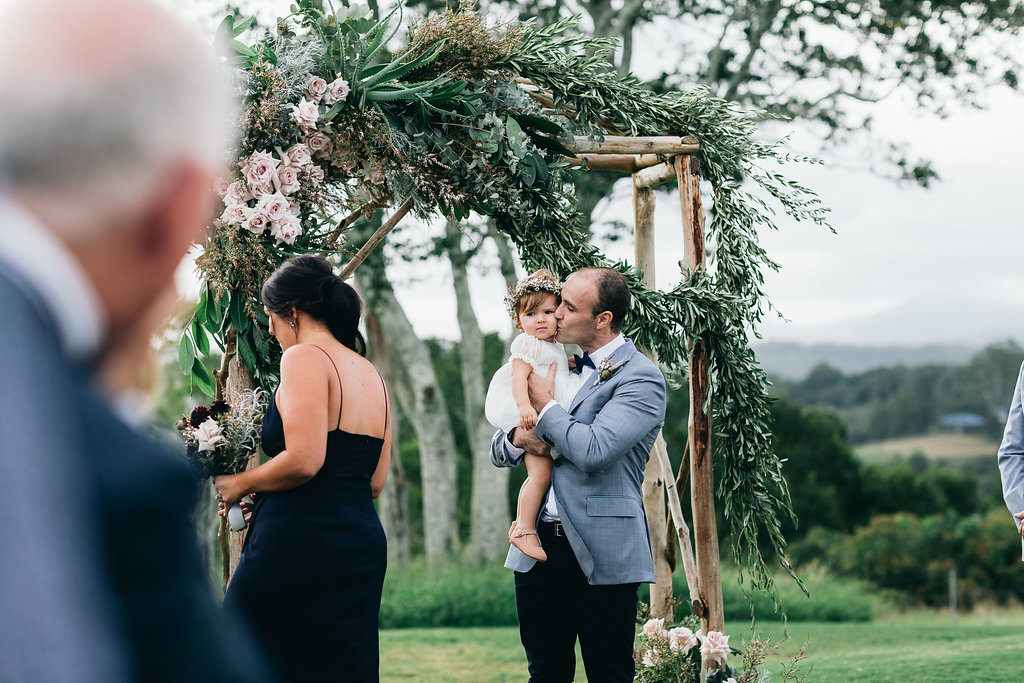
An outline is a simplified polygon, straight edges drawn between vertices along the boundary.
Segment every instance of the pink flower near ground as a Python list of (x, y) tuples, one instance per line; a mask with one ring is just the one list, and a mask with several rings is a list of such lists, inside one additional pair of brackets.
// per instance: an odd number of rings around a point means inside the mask
[(655, 618), (647, 621), (644, 625), (642, 629), (644, 635), (654, 637), (666, 637), (666, 632), (664, 626), (664, 618)]
[(670, 649), (674, 651), (681, 651), (682, 654), (686, 654), (691, 648), (697, 646), (698, 642), (695, 636), (691, 630), (685, 627), (677, 627), (670, 630), (668, 634)]
[(653, 667), (657, 664), (659, 660), (659, 656), (657, 652), (652, 649), (645, 652), (642, 658), (642, 664), (646, 667)]
[(701, 642), (701, 646), (700, 650), (702, 659), (709, 667), (717, 670), (725, 667), (730, 650), (728, 643), (729, 637), (717, 631), (711, 631), (707, 634), (699, 633), (697, 635)]
[(292, 110), (291, 117), (303, 130), (310, 131), (315, 130), (317, 122), (319, 118), (319, 109), (316, 102), (312, 102), (302, 98), (298, 105), (292, 105)]

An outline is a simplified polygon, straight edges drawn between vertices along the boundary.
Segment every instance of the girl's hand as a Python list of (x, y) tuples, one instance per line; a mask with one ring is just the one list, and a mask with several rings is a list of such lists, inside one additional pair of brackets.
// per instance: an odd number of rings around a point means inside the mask
[(520, 427), (525, 430), (532, 430), (536, 425), (538, 413), (531, 407), (520, 408)]

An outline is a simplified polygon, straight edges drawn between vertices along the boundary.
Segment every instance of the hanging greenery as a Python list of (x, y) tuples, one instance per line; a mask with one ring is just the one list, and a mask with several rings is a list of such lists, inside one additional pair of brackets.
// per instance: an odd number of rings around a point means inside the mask
[[(613, 41), (566, 35), (575, 18), (544, 27), (531, 23), (488, 26), (480, 13), (466, 7), (411, 22), (404, 48), (388, 54), (402, 22), (398, 9), (376, 22), (354, 7), (327, 14), (302, 1), (254, 47), (237, 40), (251, 22), (224, 21), (220, 29), (231, 45), (246, 103), (234, 175), (217, 183), (225, 205), (198, 262), (205, 280), (196, 314), (181, 342), (180, 365), (210, 395), (216, 386), (199, 359), (209, 352), (207, 333), (223, 347), (233, 348), (263, 387), (275, 383), (280, 351), (269, 336), (258, 292), (263, 281), (284, 259), (299, 253), (350, 251), (344, 231), (381, 207), (411, 201), (415, 214), (461, 220), (473, 213), (491, 216), (518, 247), (527, 269), (548, 268), (563, 277), (584, 266), (613, 266), (627, 277), (635, 298), (625, 332), (672, 370), (684, 371), (692, 342), (703, 337), (709, 347), (714, 401), (714, 453), (722, 462), (719, 489), (731, 527), (733, 552), (757, 587), (772, 592), (772, 577), (757, 541), (763, 533), (788, 571), (778, 518), (792, 513), (780, 463), (772, 448), (767, 380), (747, 342), (768, 305), (763, 290), (763, 270), (777, 267), (757, 242), (758, 229), (773, 227), (771, 206), (743, 188), (758, 187), (794, 218), (826, 225), (826, 213), (813, 193), (766, 167), (793, 160), (777, 145), (755, 139), (759, 116), (701, 91), (657, 94), (614, 72), (607, 60)], [(632, 266), (611, 262), (586, 240), (568, 171), (573, 135), (599, 140), (606, 134), (698, 136), (701, 175), (710, 186), (713, 203), (708, 234), (716, 246), (713, 272), (680, 273), (680, 284), (665, 293), (645, 289)], [(522, 85), (527, 81), (551, 93), (550, 107), (543, 108)]]

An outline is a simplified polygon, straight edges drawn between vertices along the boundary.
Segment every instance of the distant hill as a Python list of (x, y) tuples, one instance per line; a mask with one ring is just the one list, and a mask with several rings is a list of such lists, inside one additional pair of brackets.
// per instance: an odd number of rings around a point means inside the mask
[(959, 365), (966, 364), (981, 348), (967, 345), (881, 346), (867, 346), (832, 344), (802, 344), (790, 342), (763, 342), (754, 345), (754, 349), (763, 367), (769, 375), (791, 381), (801, 381), (817, 364), (826, 363), (846, 374), (856, 373), (882, 366), (903, 365), (908, 367), (930, 364)]

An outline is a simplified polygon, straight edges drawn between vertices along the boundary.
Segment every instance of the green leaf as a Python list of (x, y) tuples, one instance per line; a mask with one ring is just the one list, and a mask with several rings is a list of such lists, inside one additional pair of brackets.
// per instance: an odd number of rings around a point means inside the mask
[(243, 363), (255, 374), (260, 370), (260, 366), (259, 357), (248, 334), (238, 333), (236, 339), (236, 347)]
[(213, 398), (216, 394), (216, 386), (213, 378), (208, 369), (202, 363), (198, 358), (193, 363), (191, 374), (197, 385), (204, 394)]
[(201, 291), (194, 316), (194, 319), (201, 325), (205, 325), (207, 321), (209, 301), (209, 290), (207, 286), (204, 286)]
[(192, 335), (195, 341), (198, 353), (197, 356), (208, 356), (210, 352), (210, 347), (209, 338), (207, 333), (203, 326), (198, 323), (198, 321), (194, 321), (192, 327)]
[(256, 53), (248, 46), (244, 43), (236, 39), (232, 39), (230, 43), (236, 53), (242, 56), (249, 57), (255, 57)]
[(231, 324), (240, 335), (248, 329), (250, 321), (244, 310), (244, 294), (240, 292), (235, 292), (231, 298), (230, 307), (229, 306)]
[(183, 333), (179, 343), (178, 356), (180, 369), (184, 375), (188, 375), (193, 364), (196, 358), (195, 348), (192, 341), (189, 337), (187, 333)]
[(269, 337), (262, 327), (258, 326), (254, 326), (252, 331), (254, 344), (257, 352), (261, 358), (268, 359), (270, 355), (270, 350)]
[(232, 27), (232, 33), (234, 37), (236, 37), (252, 26), (255, 21), (255, 17), (248, 17), (242, 21), (238, 24)]
[(521, 177), (525, 185), (530, 186), (533, 184), (536, 179), (537, 173), (534, 156), (530, 155), (525, 157), (522, 161), (519, 171)]
[(557, 136), (566, 134), (561, 125), (556, 122), (544, 117), (517, 112), (510, 113), (525, 131), (538, 131), (550, 135)]

